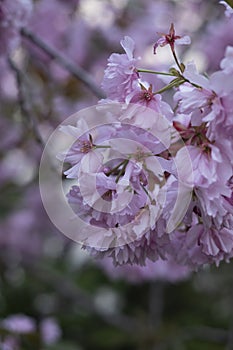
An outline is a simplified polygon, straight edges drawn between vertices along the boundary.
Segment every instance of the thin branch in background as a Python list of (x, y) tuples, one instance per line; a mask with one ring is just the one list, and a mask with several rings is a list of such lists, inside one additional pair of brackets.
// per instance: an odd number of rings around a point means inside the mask
[(21, 111), (23, 115), (27, 122), (27, 125), (33, 132), (37, 142), (42, 146), (44, 147), (45, 143), (41, 135), (39, 130), (37, 121), (33, 114), (28, 110), (25, 93), (24, 92), (24, 74), (17, 66), (14, 61), (11, 57), (8, 57), (8, 62), (11, 68), (15, 75), (18, 91), (18, 100)]
[(229, 335), (227, 330), (203, 326), (198, 326), (200, 327), (189, 327), (184, 329), (183, 331), (183, 335), (184, 339), (189, 340), (197, 339), (205, 341), (214, 342), (212, 343), (226, 344), (228, 341), (228, 337)]
[(82, 68), (73, 63), (60, 53), (59, 51), (52, 47), (35, 34), (26, 28), (21, 29), (21, 34), (31, 42), (38, 47), (50, 57), (55, 60), (72, 75), (83, 83), (96, 97), (101, 98), (105, 98), (104, 92), (99, 87), (88, 73)]
[[(17, 92), (17, 98), (18, 106), (20, 110), (22, 123), (23, 123), (25, 128), (24, 133), (28, 132), (33, 134), (34, 138), (39, 145), (43, 148), (45, 147), (46, 143), (43, 138), (39, 130), (38, 122), (33, 115), (31, 111), (29, 111), (27, 104), (25, 90), (25, 75), (18, 67), (10, 56), (8, 56), (7, 60), (10, 68), (15, 77)], [(14, 142), (14, 147), (18, 148), (22, 146), (22, 140), (23, 134), (22, 137), (18, 138), (16, 142)], [(28, 186), (31, 182), (27, 182), (26, 186)], [(21, 189), (25, 186), (21, 183)], [(31, 179), (32, 182), (35, 181)]]
[(215, 344), (220, 344), (224, 346), (228, 345), (229, 335), (227, 330), (223, 329), (205, 326), (195, 326), (191, 327), (185, 327), (176, 330), (176, 332), (158, 346), (153, 349), (160, 350), (168, 350), (172, 349), (176, 350), (181, 350), (186, 349), (187, 342), (198, 341), (205, 342), (209, 342)]
[[(120, 313), (115, 313), (114, 316), (103, 311), (98, 307), (96, 305), (93, 295), (78, 286), (71, 276), (60, 271), (47, 263), (34, 259), (34, 255), (28, 251), (20, 257), (20, 266), (30, 275), (37, 278), (44, 285), (52, 289), (67, 305), (67, 310), (71, 303), (73, 311), (77, 307), (80, 312), (84, 311), (91, 315), (96, 315), (107, 324), (115, 327), (125, 332), (132, 334), (137, 334), (142, 327), (142, 323), (138, 319), (126, 314)], [(2, 250), (1, 258), (7, 265), (10, 255), (8, 249)], [(11, 251), (12, 257), (15, 257), (18, 263), (18, 250), (13, 248)]]
[(162, 317), (164, 304), (164, 283), (161, 281), (152, 281), (149, 288), (149, 313), (151, 326), (152, 326), (154, 330), (158, 329), (162, 321)]
[(63, 298), (67, 300), (72, 303), (73, 307), (78, 306), (79, 309), (98, 316), (106, 323), (120, 329), (125, 332), (133, 333), (137, 332), (141, 329), (141, 325), (139, 321), (127, 315), (121, 313), (112, 315), (107, 314), (103, 312), (97, 307), (93, 298), (89, 293), (83, 290), (76, 285), (72, 279), (67, 276), (63, 275), (58, 271), (54, 269), (52, 269), (48, 266), (43, 264), (30, 263), (26, 267), (30, 269), (32, 273), (37, 275), (37, 276), (43, 283), (47, 283)]
[(228, 340), (226, 345), (225, 350), (233, 350), (233, 331), (231, 328), (228, 333)]

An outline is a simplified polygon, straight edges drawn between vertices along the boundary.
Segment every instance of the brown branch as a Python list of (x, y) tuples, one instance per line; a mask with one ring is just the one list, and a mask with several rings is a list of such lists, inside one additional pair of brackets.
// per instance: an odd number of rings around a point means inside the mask
[(44, 147), (45, 143), (40, 133), (37, 122), (36, 118), (33, 115), (28, 109), (25, 95), (24, 90), (24, 80), (25, 76), (23, 72), (19, 69), (11, 57), (8, 57), (8, 62), (12, 70), (15, 75), (17, 85), (18, 93), (18, 101), (23, 117), (26, 118), (27, 126), (29, 129), (33, 131), (35, 137), (37, 142), (42, 146)]
[(135, 319), (127, 315), (120, 314), (109, 315), (103, 312), (96, 306), (94, 301), (91, 295), (77, 286), (72, 279), (67, 276), (62, 274), (58, 271), (47, 266), (41, 263), (39, 264), (33, 263), (35, 264), (30, 263), (30, 266), (26, 265), (32, 272), (34, 274), (44, 283), (48, 284), (53, 287), (57, 294), (73, 304), (73, 306), (77, 305), (81, 309), (91, 314), (94, 314), (98, 316), (105, 322), (126, 332), (133, 333), (137, 332), (141, 327), (140, 323)]
[(185, 328), (184, 333), (184, 338), (187, 340), (197, 339), (201, 340), (206, 341), (223, 344), (226, 344), (228, 340), (228, 331), (223, 329), (215, 328), (204, 326), (201, 326), (197, 327), (191, 327)]
[(164, 290), (165, 284), (161, 281), (152, 281), (150, 284), (149, 290), (149, 294), (148, 298), (149, 302), (149, 314), (151, 326), (154, 332), (158, 329), (162, 322), (163, 311), (164, 303)]
[(34, 33), (24, 27), (21, 31), (22, 36), (26, 38), (43, 51), (51, 58), (55, 60), (72, 75), (83, 83), (93, 94), (99, 98), (103, 98), (105, 97), (104, 93), (95, 82), (92, 78), (83, 68), (79, 67), (73, 63), (59, 52), (59, 51), (48, 44)]

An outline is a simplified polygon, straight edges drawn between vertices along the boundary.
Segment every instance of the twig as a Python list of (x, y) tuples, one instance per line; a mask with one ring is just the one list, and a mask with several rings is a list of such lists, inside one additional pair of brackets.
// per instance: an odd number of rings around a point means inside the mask
[(51, 269), (46, 265), (42, 264), (30, 264), (29, 269), (39, 277), (43, 282), (53, 286), (58, 294), (71, 302), (73, 306), (76, 305), (81, 309), (85, 310), (89, 313), (93, 313), (97, 315), (108, 324), (116, 327), (126, 332), (133, 333), (137, 332), (140, 327), (140, 325), (138, 321), (127, 315), (119, 314), (109, 315), (103, 312), (97, 308), (93, 299), (90, 294), (89, 294), (80, 288), (68, 277), (59, 273), (57, 270)]
[(182, 346), (186, 344), (186, 342), (197, 340), (205, 342), (209, 342), (219, 344), (226, 345), (228, 341), (228, 331), (224, 329), (216, 328), (205, 326), (195, 326), (191, 327), (183, 327), (181, 330), (177, 329), (175, 333), (166, 340), (159, 345), (161, 346), (154, 348), (157, 350), (179, 349), (180, 350), (184, 349)]
[(19, 69), (11, 57), (8, 57), (8, 62), (11, 68), (15, 75), (18, 91), (18, 100), (21, 111), (23, 115), (27, 120), (27, 125), (33, 132), (35, 136), (36, 140), (40, 145), (44, 147), (45, 143), (42, 137), (38, 128), (37, 120), (36, 119), (33, 115), (28, 109), (25, 96), (24, 93), (24, 76), (23, 72)]
[(156, 330), (157, 330), (162, 322), (162, 318), (164, 303), (164, 283), (160, 281), (152, 281), (150, 285), (149, 292), (149, 312), (151, 325), (155, 331)]
[(45, 52), (48, 56), (55, 60), (64, 68), (71, 74), (89, 88), (92, 93), (99, 98), (104, 98), (105, 96), (103, 92), (87, 72), (73, 63), (64, 56), (57, 50), (48, 44), (34, 33), (29, 30), (30, 29), (24, 28), (21, 30), (21, 34), (35, 45)]
[[(10, 251), (13, 257), (20, 258), (20, 264), (30, 276), (36, 277), (39, 281), (43, 283), (43, 286), (49, 286), (61, 299), (67, 303), (67, 308), (70, 303), (72, 303), (72, 308), (78, 307), (79, 311), (84, 311), (91, 315), (95, 315), (108, 324), (131, 334), (137, 334), (142, 327), (140, 321), (133, 317), (125, 314), (119, 313), (112, 315), (106, 313), (96, 306), (93, 296), (88, 292), (80, 288), (70, 276), (61, 272), (54, 267), (49, 265), (49, 261), (45, 262), (36, 259), (35, 258), (34, 254), (28, 251), (24, 254), (20, 255), (17, 249), (12, 248)], [(6, 247), (2, 252), (0, 260), (7, 264), (9, 260), (9, 252)]]
[(231, 328), (228, 333), (228, 338), (227, 343), (225, 349), (226, 350), (233, 350), (233, 331)]
[(228, 340), (228, 331), (223, 329), (208, 327), (204, 326), (201, 326), (197, 327), (190, 327), (186, 328), (183, 330), (184, 334), (184, 338), (187, 340), (196, 339), (213, 342), (215, 343), (226, 344)]

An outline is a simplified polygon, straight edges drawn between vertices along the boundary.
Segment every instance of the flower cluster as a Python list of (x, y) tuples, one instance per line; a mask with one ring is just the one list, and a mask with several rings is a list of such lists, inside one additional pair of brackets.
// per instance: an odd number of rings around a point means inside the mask
[(1, 0), (0, 3), (0, 55), (5, 55), (17, 46), (19, 41), (19, 32), (22, 27), (26, 24), (28, 20), (32, 10), (32, 4), (31, 0)]
[[(199, 74), (194, 63), (190, 62), (185, 65), (179, 60), (176, 51), (176, 44), (190, 44), (189, 37), (176, 35), (173, 23), (168, 34), (163, 34), (154, 45), (154, 54), (158, 46), (169, 45), (176, 65), (167, 72), (161, 72), (139, 68), (140, 59), (134, 56), (135, 42), (128, 36), (121, 41), (125, 54), (112, 54), (109, 59), (102, 86), (108, 98), (99, 102), (95, 110), (108, 118), (102, 118), (103, 122), (91, 129), (85, 123), (82, 117), (75, 126), (63, 126), (62, 131), (76, 138), (74, 143), (60, 158), (72, 166), (64, 174), (75, 182), (67, 195), (68, 201), (74, 212), (87, 226), (80, 235), (80, 242), (93, 256), (101, 258), (111, 257), (115, 265), (134, 264), (145, 265), (148, 260), (155, 261), (159, 259), (177, 263), (192, 269), (196, 269), (205, 264), (216, 263), (229, 260), (233, 254), (233, 170), (232, 166), (233, 142), (233, 87), (232, 83), (233, 71), (233, 47), (228, 47), (221, 63), (221, 69), (209, 77)], [(170, 80), (166, 86), (157, 90), (144, 79), (145, 74), (161, 75)], [(162, 98), (163, 92), (174, 90), (174, 108)]]

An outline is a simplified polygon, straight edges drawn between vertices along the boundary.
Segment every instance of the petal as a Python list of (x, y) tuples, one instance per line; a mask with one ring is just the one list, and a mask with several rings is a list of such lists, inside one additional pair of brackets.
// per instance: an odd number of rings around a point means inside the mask
[(157, 47), (160, 46), (162, 47), (163, 46), (167, 45), (168, 43), (165, 37), (160, 37), (162, 38), (159, 38), (156, 42), (153, 47), (154, 53), (155, 55), (156, 53)]
[[(208, 90), (210, 90), (210, 83), (208, 79), (202, 75), (198, 73), (197, 69), (194, 62), (192, 61), (187, 63), (186, 68), (184, 74), (185, 78), (186, 78), (196, 84), (199, 85)], [(211, 92), (210, 93), (211, 95)]]
[(201, 240), (202, 245), (203, 243), (203, 252), (208, 255), (216, 256), (219, 252), (220, 250), (213, 236), (213, 234), (212, 230), (208, 230), (202, 235)]
[(230, 230), (224, 228), (220, 231), (218, 236), (217, 237), (221, 248), (224, 252), (229, 253), (232, 251), (233, 245), (233, 235), (230, 231)]
[(109, 141), (109, 146), (110, 144), (111, 149), (120, 154), (124, 155), (133, 154), (137, 153), (138, 147), (138, 142), (136, 142), (133, 140), (121, 138), (116, 138)]
[(123, 40), (120, 41), (121, 45), (125, 51), (127, 55), (130, 60), (133, 59), (133, 52), (135, 48), (135, 43), (133, 39), (128, 36), (125, 36)]

